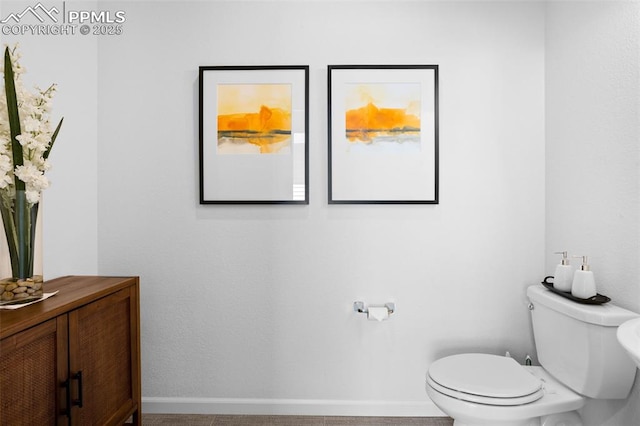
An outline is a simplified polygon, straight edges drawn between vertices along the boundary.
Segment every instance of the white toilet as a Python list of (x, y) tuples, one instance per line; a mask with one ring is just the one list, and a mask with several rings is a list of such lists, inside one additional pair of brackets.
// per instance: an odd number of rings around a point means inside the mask
[(609, 399), (626, 399), (634, 382), (636, 367), (617, 341), (616, 332), (619, 325), (630, 319), (637, 318), (637, 314), (609, 303), (602, 305), (579, 304), (556, 294), (539, 285), (527, 288), (538, 358), (542, 366), (522, 366), (511, 358), (494, 355), (474, 353), (449, 356), (435, 361), (428, 370), (426, 389), (429, 396), (440, 409), (454, 419), (454, 426), (499, 425), (520, 426), (582, 426), (577, 410), (583, 406), (586, 398)]

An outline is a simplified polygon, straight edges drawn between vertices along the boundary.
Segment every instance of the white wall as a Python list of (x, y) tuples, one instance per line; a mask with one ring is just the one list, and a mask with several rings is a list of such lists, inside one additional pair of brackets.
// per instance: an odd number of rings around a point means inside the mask
[[(20, 41), (31, 83), (60, 83), (54, 112), (66, 121), (53, 155), (52, 186), (45, 194), (45, 276), (87, 273), (142, 275), (143, 392), (146, 409), (335, 414), (434, 414), (423, 390), (424, 373), (432, 359), (463, 350), (510, 351), (519, 358), (533, 351), (523, 289), (554, 269), (557, 249), (590, 255), (602, 292), (629, 309), (640, 311), (639, 263), (638, 76), (638, 2), (566, 2), (543, 4), (402, 2), (274, 2), (100, 3), (100, 8), (124, 9), (128, 15), (123, 37), (0, 36), (2, 44)], [(441, 204), (437, 206), (327, 206), (326, 201), (326, 64), (437, 63), (441, 72)], [(199, 65), (236, 65), (310, 64), (311, 202), (309, 206), (198, 206), (197, 201), (197, 70)], [(629, 401), (590, 404), (584, 412), (593, 425), (639, 424), (640, 387), (637, 383)], [(391, 321), (370, 324), (350, 310), (353, 300), (396, 301), (398, 309)], [(1, 16), (30, 2), (1, 2)], [(71, 3), (93, 9), (95, 2)]]
[[(98, 99), (97, 40), (92, 37), (53, 35), (27, 35), (0, 35), (0, 45), (12, 45), (19, 43), (23, 65), (27, 71), (24, 78), (28, 88), (37, 85), (44, 88), (55, 82), (59, 85), (52, 115), (55, 122), (64, 116), (64, 123), (50, 157), (52, 168), (47, 174), (51, 182), (51, 187), (44, 192), (41, 210), (43, 217), (43, 268), (45, 278), (49, 279), (64, 275), (77, 274), (98, 274), (98, 250), (97, 139)], [(19, 13), (34, 2), (2, 0), (0, 15), (3, 19), (10, 13)], [(94, 8), (95, 2), (82, 2), (83, 7)], [(39, 24), (27, 16), (23, 23)], [(80, 4), (76, 2), (67, 2), (68, 7)]]
[[(551, 253), (560, 250), (567, 250), (576, 255), (588, 255), (601, 293), (608, 295), (618, 304), (640, 313), (639, 259), (640, 255), (640, 104), (640, 2), (561, 2), (548, 4), (546, 18), (546, 168), (547, 172), (546, 195), (546, 271), (551, 274), (558, 261)], [(628, 401), (588, 403), (583, 416), (590, 425), (623, 425), (640, 424), (640, 383), (636, 383), (632, 394)]]
[[(143, 393), (148, 411), (271, 412), (329, 414), (439, 414), (424, 392), (424, 376), (429, 363), (442, 355), (467, 350), (510, 352), (521, 359), (533, 350), (524, 288), (540, 280), (544, 264), (544, 8), (541, 4), (394, 2), (224, 2), (100, 3), (128, 13), (124, 36), (99, 38), (98, 122), (99, 272), (103, 274), (140, 274), (142, 281), (142, 337)], [(441, 204), (437, 206), (327, 206), (327, 64), (405, 64), (440, 64), (440, 128)], [(245, 65), (310, 64), (310, 206), (198, 206), (198, 65)], [(371, 323), (351, 310), (355, 299), (372, 303), (397, 302), (397, 313), (386, 323)]]

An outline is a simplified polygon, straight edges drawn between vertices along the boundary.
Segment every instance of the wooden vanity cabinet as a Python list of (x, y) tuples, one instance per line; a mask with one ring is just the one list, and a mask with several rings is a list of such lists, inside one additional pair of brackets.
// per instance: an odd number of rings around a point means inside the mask
[(140, 388), (139, 311), (139, 279), (134, 277), (68, 276), (45, 282), (45, 293), (59, 291), (56, 295), (44, 301), (16, 310), (0, 310), (0, 426), (39, 425), (121, 425), (131, 417), (133, 424), (140, 424), (141, 393)]

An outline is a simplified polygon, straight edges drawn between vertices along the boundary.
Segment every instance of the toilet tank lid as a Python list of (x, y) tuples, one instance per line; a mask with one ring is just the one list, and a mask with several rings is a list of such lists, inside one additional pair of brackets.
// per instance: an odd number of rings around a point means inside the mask
[(564, 314), (581, 321), (598, 325), (616, 327), (629, 320), (640, 316), (639, 314), (625, 309), (610, 303), (598, 305), (582, 304), (575, 302), (556, 294), (539, 284), (528, 287), (527, 294), (531, 302), (541, 304), (551, 309)]

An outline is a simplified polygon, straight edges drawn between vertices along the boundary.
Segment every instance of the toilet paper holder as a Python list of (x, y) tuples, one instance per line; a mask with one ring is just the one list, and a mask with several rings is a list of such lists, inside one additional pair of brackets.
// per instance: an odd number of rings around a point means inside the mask
[[(368, 306), (362, 301), (355, 301), (353, 304), (354, 311), (360, 313), (368, 314), (369, 313), (368, 308)], [(372, 307), (386, 307), (388, 311), (389, 315), (391, 315), (395, 310), (395, 303), (393, 302), (388, 302), (383, 305), (369, 305)]]

